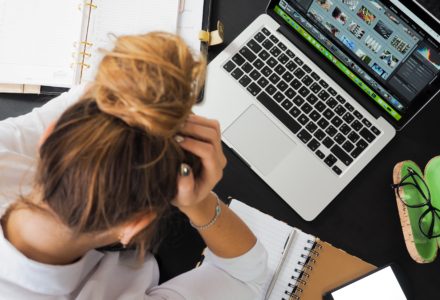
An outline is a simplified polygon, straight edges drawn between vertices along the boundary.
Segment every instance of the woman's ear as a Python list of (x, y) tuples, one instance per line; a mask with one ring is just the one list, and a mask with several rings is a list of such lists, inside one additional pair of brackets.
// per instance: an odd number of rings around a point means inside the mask
[(157, 215), (156, 212), (147, 212), (149, 213), (139, 215), (134, 218), (130, 221), (121, 226), (119, 233), (119, 240), (121, 244), (126, 245), (140, 232), (144, 229), (149, 226), (151, 222), (153, 222)]
[(55, 121), (54, 121), (50, 123), (41, 136), (39, 140), (38, 147), (39, 148), (40, 148), (49, 136), (53, 131), (55, 127), (56, 123)]

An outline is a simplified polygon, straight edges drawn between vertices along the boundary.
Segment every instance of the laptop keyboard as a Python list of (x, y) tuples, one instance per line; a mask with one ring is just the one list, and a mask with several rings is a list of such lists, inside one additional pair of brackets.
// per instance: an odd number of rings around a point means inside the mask
[(323, 79), (273, 35), (267, 28), (263, 28), (224, 64), (223, 68), (274, 115), (338, 176), (372, 143), (381, 132), (375, 126), (340, 95)]

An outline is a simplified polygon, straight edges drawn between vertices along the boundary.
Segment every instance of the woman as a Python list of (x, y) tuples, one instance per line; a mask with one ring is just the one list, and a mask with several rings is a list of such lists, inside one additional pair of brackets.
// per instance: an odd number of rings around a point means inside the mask
[[(113, 51), (106, 54), (98, 70), (95, 82), (72, 90), (25, 116), (0, 122), (0, 193), (6, 210), (1, 218), (0, 251), (0, 298), (5, 299), (255, 299), (261, 291), (266, 271), (266, 252), (243, 222), (210, 191), (221, 178), (226, 161), (221, 149), (220, 132), (217, 122), (191, 114), (191, 108), (197, 98), (204, 75), (205, 63), (195, 60), (179, 37), (161, 33), (154, 33), (143, 36), (128, 36), (119, 38)], [(173, 205), (184, 213), (206, 242), (208, 249), (204, 265), (158, 286), (158, 266), (152, 255), (144, 251), (154, 247), (159, 239), (157, 226)], [(93, 250), (115, 244), (136, 245), (138, 251), (102, 252)], [(14, 193), (23, 195), (12, 202)]]

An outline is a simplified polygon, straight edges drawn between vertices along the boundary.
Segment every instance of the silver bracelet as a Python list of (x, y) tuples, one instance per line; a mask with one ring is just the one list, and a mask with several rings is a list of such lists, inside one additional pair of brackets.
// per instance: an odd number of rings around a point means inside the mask
[(199, 226), (194, 224), (190, 219), (189, 221), (191, 226), (196, 229), (199, 230), (205, 230), (209, 228), (216, 223), (221, 213), (221, 201), (219, 197), (214, 192), (210, 192), (217, 198), (217, 204), (215, 208), (215, 214), (214, 216), (207, 224)]

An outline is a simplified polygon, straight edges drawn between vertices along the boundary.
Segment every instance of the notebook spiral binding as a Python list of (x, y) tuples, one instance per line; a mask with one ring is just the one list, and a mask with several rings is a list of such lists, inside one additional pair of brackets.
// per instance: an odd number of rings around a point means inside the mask
[(317, 257), (319, 257), (319, 251), (323, 248), (319, 241), (307, 240), (307, 246), (303, 248), (308, 253), (300, 256), (306, 260), (304, 262), (298, 261), (298, 265), (302, 266), (299, 269), (295, 268), (293, 272), (297, 273), (290, 278), (295, 281), (288, 283), (288, 289), (285, 290), (285, 294), (289, 297), (289, 300), (300, 300), (304, 289), (310, 276), (310, 271), (312, 271)]

